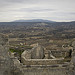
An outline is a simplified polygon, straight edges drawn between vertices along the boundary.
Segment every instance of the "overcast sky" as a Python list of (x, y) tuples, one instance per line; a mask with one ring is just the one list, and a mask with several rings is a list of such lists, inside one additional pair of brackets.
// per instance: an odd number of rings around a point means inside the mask
[(14, 20), (25, 19), (25, 20), (32, 19), (43, 19), (55, 21), (75, 21), (75, 0), (0, 0), (0, 22), (9, 22)]

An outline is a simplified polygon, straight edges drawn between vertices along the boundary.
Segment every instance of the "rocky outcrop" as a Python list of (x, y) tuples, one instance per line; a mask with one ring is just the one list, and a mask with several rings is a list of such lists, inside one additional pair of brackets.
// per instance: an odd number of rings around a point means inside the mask
[(31, 51), (24, 51), (21, 56), (21, 60), (24, 59), (24, 60), (27, 59), (31, 59)]
[(12, 69), (12, 63), (13, 65), (12, 61), (9, 56), (8, 53), (9, 48), (8, 47), (8, 41), (7, 36), (0, 34), (0, 75), (12, 75), (14, 73), (11, 73)]
[(75, 40), (72, 44), (73, 48), (72, 55), (71, 62), (75, 67)]
[(21, 60), (24, 64), (25, 62), (25, 60), (28, 59), (43, 59), (44, 57), (44, 48), (42, 46), (38, 45), (34, 47), (30, 50), (26, 50), (22, 53), (21, 58)]
[(33, 48), (32, 47), (31, 55), (31, 59), (43, 59), (44, 57), (44, 48), (42, 46), (38, 45), (36, 46)]
[(75, 49), (75, 41), (72, 42), (73, 49)]
[[(56, 65), (52, 64), (54, 65), (37, 65), (37, 62), (36, 65), (31, 65), (33, 64), (30, 65), (24, 65), (21, 63), (20, 62), (17, 58), (10, 58), (9, 55), (8, 49), (9, 51), (8, 44), (8, 40), (6, 36), (2, 35), (0, 35), (0, 75), (75, 75), (75, 46), (73, 43), (73, 49), (71, 63), (70, 63), (67, 65), (64, 64), (62, 67), (61, 64)], [(44, 48), (42, 46), (38, 45), (36, 46), (30, 51), (24, 51), (22, 54), (22, 58), (26, 59), (34, 59), (36, 62), (36, 58), (38, 62), (38, 59), (41, 60), (44, 58), (44, 52)], [(47, 61), (45, 59), (44, 59), (45, 61), (46, 63)], [(30, 60), (29, 61), (30, 64)], [(31, 62), (33, 63), (33, 61)]]
[(71, 62), (75, 67), (75, 49), (72, 53), (72, 57)]

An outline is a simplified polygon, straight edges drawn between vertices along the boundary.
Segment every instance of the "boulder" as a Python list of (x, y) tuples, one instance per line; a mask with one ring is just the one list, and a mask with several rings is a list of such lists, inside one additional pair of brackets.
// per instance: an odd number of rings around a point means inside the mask
[(75, 67), (75, 40), (72, 44), (73, 48), (72, 55), (71, 62)]
[(72, 42), (73, 49), (75, 49), (75, 41)]
[(43, 59), (44, 57), (44, 48), (42, 46), (38, 45), (36, 46), (33, 48), (32, 47), (31, 55), (31, 59)]
[(22, 53), (21, 58), (24, 59), (31, 59), (31, 51), (28, 50), (27, 52), (26, 50)]

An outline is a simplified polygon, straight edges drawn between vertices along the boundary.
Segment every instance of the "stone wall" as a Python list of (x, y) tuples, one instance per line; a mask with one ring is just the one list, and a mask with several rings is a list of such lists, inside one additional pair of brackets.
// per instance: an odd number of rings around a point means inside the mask
[(70, 57), (70, 50), (50, 50), (49, 52), (48, 50), (48, 55), (50, 59), (50, 52), (54, 57), (58, 58), (63, 57), (65, 58), (66, 57)]
[(63, 59), (62, 58), (60, 59), (26, 59), (22, 58), (21, 60), (24, 65), (47, 65), (56, 64), (63, 63)]
[(24, 75), (68, 75), (66, 69), (64, 68), (47, 68), (49, 67), (45, 68), (46, 67), (42, 68), (27, 68), (29, 69), (24, 68)]
[[(35, 66), (30, 66), (22, 65), (20, 69), (22, 70), (22, 74), (21, 72), (20, 75), (74, 75), (75, 74), (73, 69), (70, 67), (70, 71), (68, 67), (60, 67), (62, 66), (58, 67), (59, 66), (55, 67), (57, 66), (49, 66), (51, 65), (47, 66), (39, 66), (41, 65)], [(14, 74), (17, 75), (19, 73)]]

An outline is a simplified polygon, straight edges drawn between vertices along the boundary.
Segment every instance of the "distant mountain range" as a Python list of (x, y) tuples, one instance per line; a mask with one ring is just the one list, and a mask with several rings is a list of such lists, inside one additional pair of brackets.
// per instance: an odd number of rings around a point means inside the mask
[(55, 21), (46, 20), (40, 19), (34, 19), (30, 20), (16, 20), (12, 22), (45, 22), (54, 23)]

